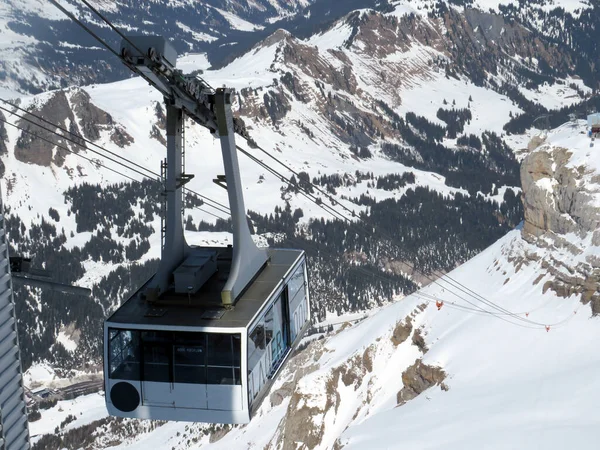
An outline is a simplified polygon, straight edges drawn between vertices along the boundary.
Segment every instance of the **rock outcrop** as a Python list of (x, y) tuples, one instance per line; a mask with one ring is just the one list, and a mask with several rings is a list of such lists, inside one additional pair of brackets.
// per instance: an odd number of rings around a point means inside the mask
[(550, 289), (563, 298), (579, 294), (584, 305), (590, 302), (593, 314), (600, 314), (600, 260), (594, 253), (594, 248), (600, 246), (600, 176), (593, 164), (594, 154), (586, 140), (574, 141), (580, 143), (579, 147), (569, 149), (553, 144), (552, 137), (547, 143), (538, 137), (528, 146), (532, 152), (522, 161), (521, 174), (525, 220), (522, 233), (524, 239), (542, 249), (553, 250), (528, 256), (530, 261), (541, 261), (541, 267), (553, 278), (542, 286), (545, 291)]
[[(25, 130), (19, 136), (14, 150), (15, 156), (18, 160), (27, 163), (48, 166), (53, 163), (61, 167), (68, 152), (62, 148), (67, 148), (73, 152), (79, 152), (79, 147), (65, 139), (59, 138), (55, 133), (61, 134), (57, 127), (53, 127), (31, 115), (25, 115), (26, 119), (18, 120), (17, 125)], [(42, 105), (33, 105), (27, 109), (34, 114), (52, 123), (68, 128), (70, 132), (77, 136), (81, 136), (72, 110), (69, 104), (65, 91), (57, 91)]]
[(586, 175), (591, 175), (591, 170), (583, 166), (574, 167), (568, 164), (572, 153), (567, 149), (559, 147), (542, 147), (542, 151), (535, 151), (525, 158), (521, 167), (521, 179), (524, 193), (523, 198), (525, 221), (523, 232), (525, 238), (538, 237), (549, 231), (556, 234), (576, 233), (583, 236), (589, 232), (594, 232), (596, 245), (600, 245), (600, 233), (598, 229), (600, 222), (600, 206), (593, 206), (594, 194), (600, 192), (596, 183), (586, 183)]
[(394, 330), (390, 339), (395, 347), (403, 343), (410, 335), (412, 331), (412, 320), (408, 316), (404, 322), (399, 322)]
[[(76, 153), (87, 148), (84, 138), (93, 141), (99, 141), (102, 132), (109, 132), (111, 141), (122, 148), (133, 143), (133, 139), (122, 126), (116, 124), (111, 115), (94, 105), (88, 93), (80, 88), (55, 92), (46, 100), (41, 103), (34, 103), (27, 108), (31, 114), (25, 114), (25, 118), (18, 121), (18, 126), (23, 129), (18, 138), (14, 150), (15, 156), (19, 161), (48, 167), (53, 164), (59, 167), (63, 166), (65, 158), (68, 153)], [(2, 141), (2, 132), (0, 128), (0, 141)], [(0, 144), (0, 154), (2, 149)]]
[(448, 386), (444, 382), (446, 374), (441, 368), (427, 365), (423, 363), (419, 358), (415, 363), (404, 371), (402, 375), (402, 380), (404, 387), (398, 392), (397, 399), (399, 406), (416, 397), (426, 390), (436, 385), (440, 386), (442, 390), (448, 390)]

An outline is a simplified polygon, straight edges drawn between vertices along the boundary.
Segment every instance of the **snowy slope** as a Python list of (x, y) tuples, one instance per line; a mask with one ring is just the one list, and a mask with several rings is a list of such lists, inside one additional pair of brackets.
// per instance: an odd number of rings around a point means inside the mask
[[(81, 29), (48, 0), (1, 0), (0, 5), (0, 71), (2, 88), (0, 93), (8, 92), (31, 93), (67, 85), (89, 84), (95, 81), (123, 79), (127, 77), (127, 71), (96, 40), (82, 33)], [(260, 0), (231, 2), (226, 0), (182, 1), (173, 2), (159, 1), (146, 2), (143, 7), (137, 2), (129, 0), (90, 2), (123, 32), (135, 34), (163, 34), (172, 38), (180, 51), (206, 51), (210, 43), (228, 35), (261, 30), (265, 24), (290, 16), (310, 4), (312, 0)], [(61, 0), (60, 4), (84, 22), (112, 47), (118, 49), (120, 38), (86, 7), (80, 2), (72, 0)], [(104, 62), (101, 69), (98, 60)]]

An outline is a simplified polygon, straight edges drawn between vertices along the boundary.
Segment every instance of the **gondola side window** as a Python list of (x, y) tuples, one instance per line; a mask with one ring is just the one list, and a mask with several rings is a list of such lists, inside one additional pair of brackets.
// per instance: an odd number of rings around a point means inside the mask
[(282, 306), (282, 298), (280, 295), (273, 305), (267, 312), (265, 316), (265, 322), (267, 345), (270, 343), (272, 353), (271, 358), (273, 363), (277, 363), (283, 354), (284, 354), (287, 347), (287, 341), (284, 329), (284, 322)]
[(304, 290), (305, 283), (304, 274), (304, 262), (295, 270), (290, 279), (288, 283), (288, 294), (290, 301), (296, 297), (297, 293)]
[(248, 366), (251, 371), (262, 358), (266, 351), (266, 341), (265, 332), (264, 319), (257, 324), (249, 334), (248, 345)]
[(263, 317), (254, 326), (250, 331), (248, 337), (248, 390), (250, 399), (253, 400), (258, 394), (266, 381), (271, 369), (271, 346), (267, 344), (267, 327), (265, 323), (265, 317)]
[(140, 332), (133, 330), (129, 330), (109, 329), (109, 364), (110, 368), (109, 375), (110, 379), (136, 380), (140, 380), (140, 354), (139, 350), (140, 336)]
[(294, 342), (308, 319), (307, 288), (305, 277), (305, 265), (301, 264), (296, 270), (292, 276), (288, 284), (289, 300), (289, 310), (291, 322), (291, 340)]

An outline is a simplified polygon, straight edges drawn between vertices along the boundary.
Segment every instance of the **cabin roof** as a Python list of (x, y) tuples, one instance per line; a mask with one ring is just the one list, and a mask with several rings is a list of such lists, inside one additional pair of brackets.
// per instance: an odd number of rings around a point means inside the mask
[(125, 302), (107, 319), (108, 325), (126, 329), (131, 324), (135, 328), (139, 327), (151, 329), (156, 326), (189, 327), (211, 327), (234, 328), (247, 327), (288, 272), (298, 263), (305, 253), (301, 250), (279, 249), (268, 249), (269, 260), (254, 280), (243, 293), (240, 298), (232, 308), (226, 309), (221, 304), (221, 292), (227, 280), (231, 266), (232, 256), (232, 247), (212, 248), (218, 252), (217, 262), (218, 272), (195, 294), (178, 294), (173, 291), (169, 291), (162, 295), (157, 303), (152, 306), (138, 295), (144, 291), (150, 280)]

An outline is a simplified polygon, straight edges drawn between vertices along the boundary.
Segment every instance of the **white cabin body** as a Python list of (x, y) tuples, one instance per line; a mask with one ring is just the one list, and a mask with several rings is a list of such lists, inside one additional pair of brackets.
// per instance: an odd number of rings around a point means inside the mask
[(194, 295), (171, 292), (157, 304), (151, 305), (139, 295), (144, 286), (106, 320), (104, 328), (104, 352), (106, 404), (110, 415), (144, 419), (223, 423), (248, 423), (283, 364), (300, 340), (309, 324), (310, 310), (305, 256), (302, 250), (268, 249), (269, 261), (242, 294), (233, 307), (225, 308), (220, 305), (220, 290), (227, 279), (231, 256), (231, 248), (218, 249), (217, 273)]

